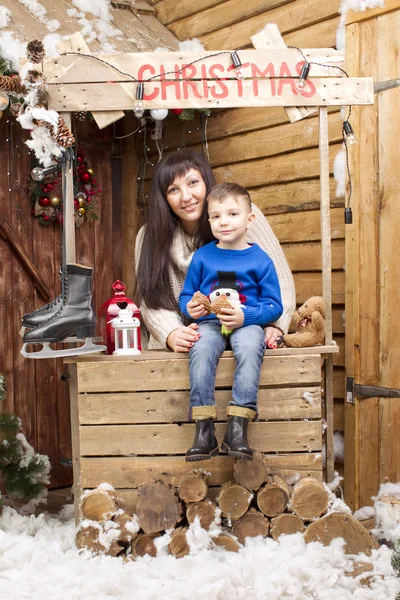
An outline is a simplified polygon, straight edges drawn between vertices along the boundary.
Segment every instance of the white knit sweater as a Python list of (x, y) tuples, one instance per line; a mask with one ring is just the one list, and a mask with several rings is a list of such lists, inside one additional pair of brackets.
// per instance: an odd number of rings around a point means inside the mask
[[(259, 208), (254, 205), (252, 207), (256, 217), (248, 232), (248, 242), (258, 244), (270, 257), (274, 263), (280, 284), (283, 307), (283, 314), (275, 324), (286, 333), (289, 327), (296, 300), (294, 282), (289, 266), (279, 243), (269, 224)], [(167, 348), (166, 341), (170, 333), (175, 329), (183, 325), (183, 321), (177, 312), (164, 309), (148, 309), (142, 301), (140, 308), (143, 320), (150, 334), (148, 349), (154, 349)], [(171, 248), (171, 257), (172, 265), (170, 269), (170, 278), (172, 290), (177, 302), (194, 252), (193, 238), (184, 231), (183, 227), (179, 226), (176, 230)], [(138, 232), (136, 243), (135, 259), (137, 271), (145, 227), (144, 225)]]

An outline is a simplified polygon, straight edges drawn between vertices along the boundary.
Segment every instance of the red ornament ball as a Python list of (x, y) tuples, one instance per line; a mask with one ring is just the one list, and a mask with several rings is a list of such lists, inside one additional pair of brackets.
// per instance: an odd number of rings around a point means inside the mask
[(74, 201), (74, 206), (75, 208), (79, 208), (80, 205), (78, 199), (75, 198)]
[(39, 205), (42, 207), (46, 207), (50, 205), (50, 198), (47, 196), (41, 196), (38, 201)]
[(84, 171), (80, 176), (81, 181), (86, 184), (90, 183), (91, 181), (92, 176), (91, 175), (88, 171)]
[(82, 163), (84, 160), (84, 155), (80, 153), (78, 153), (77, 156), (77, 161), (78, 163)]
[(48, 215), (44, 214), (42, 216), (45, 221), (47, 221), (49, 219)]
[(180, 115), (183, 111), (183, 109), (179, 108), (174, 108), (176, 109), (172, 109), (172, 113), (176, 115)]

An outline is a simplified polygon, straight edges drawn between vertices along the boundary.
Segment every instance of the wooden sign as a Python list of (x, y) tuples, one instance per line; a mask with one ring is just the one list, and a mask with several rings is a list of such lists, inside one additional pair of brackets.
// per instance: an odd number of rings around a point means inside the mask
[[(344, 78), (341, 71), (332, 65), (327, 67), (328, 51), (308, 51), (307, 60), (318, 58), (325, 63), (312, 65), (303, 90), (299, 91), (297, 85), (304, 60), (298, 50), (282, 49), (269, 51), (245, 50), (238, 52), (246, 79), (237, 79), (230, 52), (178, 53), (143, 53), (116, 55), (99, 55), (100, 62), (94, 57), (69, 54), (44, 60), (44, 70), (49, 88), (52, 108), (62, 111), (87, 110), (94, 111), (131, 110), (135, 101), (137, 81), (144, 82), (144, 108), (203, 108), (253, 106), (319, 106), (373, 104), (373, 83), (371, 78)], [(333, 61), (339, 57), (331, 51)]]

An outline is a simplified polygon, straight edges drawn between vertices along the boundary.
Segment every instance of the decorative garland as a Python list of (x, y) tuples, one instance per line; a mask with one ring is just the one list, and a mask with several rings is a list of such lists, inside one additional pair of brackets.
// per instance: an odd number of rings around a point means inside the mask
[[(62, 225), (63, 221), (63, 210), (62, 191), (61, 168), (55, 173), (41, 181), (29, 181), (29, 187), (32, 205), (31, 213), (33, 217), (37, 218), (41, 224), (46, 225), (56, 222)], [(78, 151), (76, 161), (76, 169), (74, 175), (74, 211), (75, 223), (78, 227), (85, 221), (97, 220), (96, 203), (98, 198), (102, 191), (98, 186), (94, 173), (85, 155), (82, 151)]]

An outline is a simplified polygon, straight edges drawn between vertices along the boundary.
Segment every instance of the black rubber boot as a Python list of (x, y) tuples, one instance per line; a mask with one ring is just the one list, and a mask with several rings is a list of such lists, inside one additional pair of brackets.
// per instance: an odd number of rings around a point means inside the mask
[(235, 416), (231, 416), (228, 421), (228, 429), (221, 446), (221, 449), (229, 453), (228, 455), (249, 460), (253, 460), (253, 451), (248, 444), (247, 435), (247, 431), (249, 419), (247, 417)]
[(67, 265), (64, 292), (64, 297), (57, 311), (48, 319), (36, 327), (25, 334), (23, 339), (24, 343), (61, 342), (66, 338), (74, 335), (81, 339), (93, 337), (95, 336), (96, 317), (92, 302), (92, 275), (93, 269), (76, 265)]
[(196, 420), (196, 429), (195, 438), (192, 446), (186, 453), (186, 461), (189, 462), (193, 461), (206, 460), (219, 454), (218, 442), (215, 436), (214, 424), (213, 419), (209, 418), (210, 419), (200, 419)]

